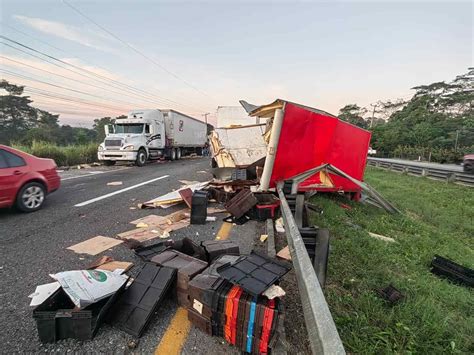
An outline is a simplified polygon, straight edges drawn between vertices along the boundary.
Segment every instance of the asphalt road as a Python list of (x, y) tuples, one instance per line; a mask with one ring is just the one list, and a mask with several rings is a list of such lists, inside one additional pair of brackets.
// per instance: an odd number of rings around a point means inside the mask
[(434, 169), (445, 170), (453, 172), (463, 172), (463, 167), (459, 165), (451, 164), (440, 164), (436, 163), (422, 162), (406, 160), (398, 159), (378, 158), (374, 158), (370, 157), (371, 160), (379, 161), (384, 162), (388, 162), (408, 165), (420, 167), (422, 167)]
[[(129, 209), (143, 202), (182, 186), (179, 180), (192, 180), (205, 181), (210, 179), (208, 159), (197, 158), (159, 164), (155, 163), (141, 168), (124, 166), (111, 169), (90, 169), (64, 173), (61, 189), (49, 196), (42, 210), (29, 214), (18, 213), (14, 210), (0, 210), (0, 250), (2, 257), (0, 263), (0, 311), (1, 317), (0, 348), (2, 353), (51, 351), (104, 352), (129, 352), (127, 344), (133, 338), (122, 331), (103, 325), (94, 340), (82, 342), (70, 339), (51, 344), (41, 344), (37, 336), (36, 326), (29, 303), (28, 295), (34, 291), (36, 285), (52, 282), (49, 274), (67, 270), (82, 269), (97, 257), (77, 254), (65, 248), (98, 235), (113, 237), (118, 233), (133, 229), (130, 221), (151, 214), (165, 215), (183, 207), (149, 210)], [(163, 303), (156, 316), (133, 352), (140, 353), (153, 353), (176, 311), (176, 302), (170, 298)], [(224, 344), (223, 339), (207, 336), (193, 327), (190, 332), (183, 347), (183, 353), (237, 353), (236, 349)], [(242, 253), (249, 253), (257, 236), (260, 232), (261, 224), (249, 222), (231, 231), (230, 238), (240, 245)], [(202, 226), (193, 225), (171, 233), (174, 240), (187, 236), (199, 241), (214, 238), (222, 222), (218, 220)], [(102, 254), (110, 255), (116, 260), (132, 261), (136, 266), (142, 263), (123, 243)], [(106, 186), (110, 181), (123, 181), (122, 186)], [(119, 191), (130, 187), (129, 191)], [(100, 170), (104, 172), (91, 173)]]

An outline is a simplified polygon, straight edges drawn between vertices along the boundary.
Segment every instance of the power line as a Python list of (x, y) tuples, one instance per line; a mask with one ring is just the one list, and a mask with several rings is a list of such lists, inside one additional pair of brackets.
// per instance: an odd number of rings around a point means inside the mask
[[(120, 95), (125, 95), (136, 99), (138, 97), (131, 96), (130, 94), (126, 94), (111, 90), (109, 89), (111, 88), (105, 88), (100, 86), (85, 82), (59, 74), (43, 69), (27, 64), (23, 62), (19, 61), (6, 57), (0, 55), (0, 58), (2, 58), (15, 63), (34, 69), (40, 71), (53, 75), (66, 79), (71, 81), (78, 82), (81, 84), (86, 85), (104, 90), (113, 93)], [(152, 103), (156, 104), (156, 102), (151, 100), (144, 97), (138, 96), (139, 99)]]
[(115, 111), (122, 112), (122, 113), (127, 111), (129, 109), (115, 106), (109, 106), (106, 104), (94, 101), (91, 101), (75, 97), (67, 95), (64, 95), (53, 92), (47, 90), (41, 89), (27, 85), (25, 85), (24, 93), (30, 93), (41, 96), (58, 99), (75, 103), (79, 103), (83, 104), (97, 107), (104, 108)]
[(65, 0), (62, 0), (64, 4), (71, 8), (77, 13), (92, 23), (115, 39), (141, 56), (146, 59), (153, 64), (169, 74), (175, 78), (181, 81), (191, 88), (204, 95), (211, 98), (208, 94), (202, 91), (176, 74), (172, 72), (159, 63), (154, 60), (136, 48), (120, 38), (116, 35), (98, 23), (93, 20), (81, 11), (69, 3)]
[[(43, 52), (21, 43), (5, 36), (0, 35), (0, 37), (8, 41), (31, 51), (37, 53), (50, 59), (54, 61), (62, 64), (76, 69), (107, 81), (112, 82), (122, 87), (150, 96), (154, 99), (153, 95), (141, 89), (136, 88), (132, 86), (93, 72), (62, 60)], [(187, 105), (165, 98), (163, 98), (160, 100), (165, 101), (185, 107)], [(21, 51), (21, 50), (5, 43), (3, 44), (6, 45), (17, 50)], [(39, 59), (45, 60), (41, 58)], [(58, 67), (64, 68), (60, 66)], [(193, 110), (196, 108), (192, 108)]]
[[(88, 79), (93, 80), (105, 85), (109, 85), (116, 89), (126, 91), (131, 93), (139, 98), (150, 100), (148, 97), (140, 94), (138, 94), (131, 90), (125, 89), (119, 86), (112, 82), (112, 84), (108, 83), (107, 82), (76, 71), (69, 68), (64, 67), (57, 63), (41, 57), (32, 53), (30, 53), (19, 48), (14, 47), (7, 43), (0, 42), (2, 44), (22, 53), (26, 54), (62, 69), (84, 77)], [(164, 99), (155, 99), (157, 104), (160, 101), (164, 101)], [(193, 109), (195, 108), (190, 108)]]
[(136, 105), (133, 103), (117, 100), (112, 99), (97, 95), (88, 93), (80, 90), (73, 89), (66, 87), (41, 80), (33, 78), (33, 77), (20, 74), (8, 70), (2, 69), (0, 69), (0, 71), (12, 76), (17, 77), (36, 82), (46, 85), (70, 91), (84, 95), (100, 98), (101, 99), (107, 101), (120, 103), (132, 106)]

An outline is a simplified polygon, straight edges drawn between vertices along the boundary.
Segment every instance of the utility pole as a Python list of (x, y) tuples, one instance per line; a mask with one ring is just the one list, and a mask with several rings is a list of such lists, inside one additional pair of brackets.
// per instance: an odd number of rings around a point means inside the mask
[(455, 148), (454, 146), (455, 150), (456, 152), (457, 150), (458, 142), (459, 134), (459, 130), (456, 130), (456, 131)]
[(209, 113), (204, 113), (206, 114), (201, 115), (205, 117), (205, 122), (207, 126), (208, 122), (207, 116), (211, 114)]
[(371, 104), (371, 105), (373, 108), (371, 120), (370, 124), (370, 128), (372, 128), (374, 120), (374, 116), (375, 116), (376, 109), (378, 106), (377, 102), (376, 104)]

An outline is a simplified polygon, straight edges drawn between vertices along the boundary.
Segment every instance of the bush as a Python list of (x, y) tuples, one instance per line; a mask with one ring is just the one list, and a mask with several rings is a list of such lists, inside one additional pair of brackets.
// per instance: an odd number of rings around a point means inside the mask
[(79, 145), (60, 146), (53, 144), (39, 141), (35, 141), (29, 146), (13, 144), (14, 148), (21, 150), (41, 158), (49, 158), (54, 160), (58, 166), (68, 166), (87, 163), (91, 163), (97, 161), (97, 143), (91, 143)]
[(417, 160), (420, 156), (422, 161), (428, 161), (440, 163), (458, 163), (462, 161), (464, 155), (474, 152), (474, 147), (459, 147), (456, 152), (454, 149), (439, 148), (437, 147), (430, 148), (426, 147), (398, 146), (393, 152), (393, 157), (402, 159)]

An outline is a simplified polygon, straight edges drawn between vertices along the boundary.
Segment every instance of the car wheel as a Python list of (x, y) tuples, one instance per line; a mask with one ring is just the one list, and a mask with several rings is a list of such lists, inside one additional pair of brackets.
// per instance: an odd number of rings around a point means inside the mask
[(465, 162), (464, 165), (463, 169), (465, 173), (466, 172), (469, 173), (474, 174), (474, 162)]
[(172, 161), (176, 160), (176, 149), (171, 149), (170, 156), (170, 160), (172, 160)]
[(138, 151), (138, 152), (136, 160), (136, 165), (140, 167), (145, 165), (147, 157), (146, 152), (143, 148)]
[(181, 159), (181, 155), (182, 153), (180, 148), (177, 148), (176, 151), (176, 160), (177, 160)]
[(104, 161), (104, 165), (107, 166), (112, 166), (116, 164), (116, 161)]
[(33, 212), (41, 208), (45, 200), (46, 192), (44, 185), (37, 182), (31, 182), (24, 185), (20, 190), (17, 197), (16, 204), (18, 209), (24, 212)]

